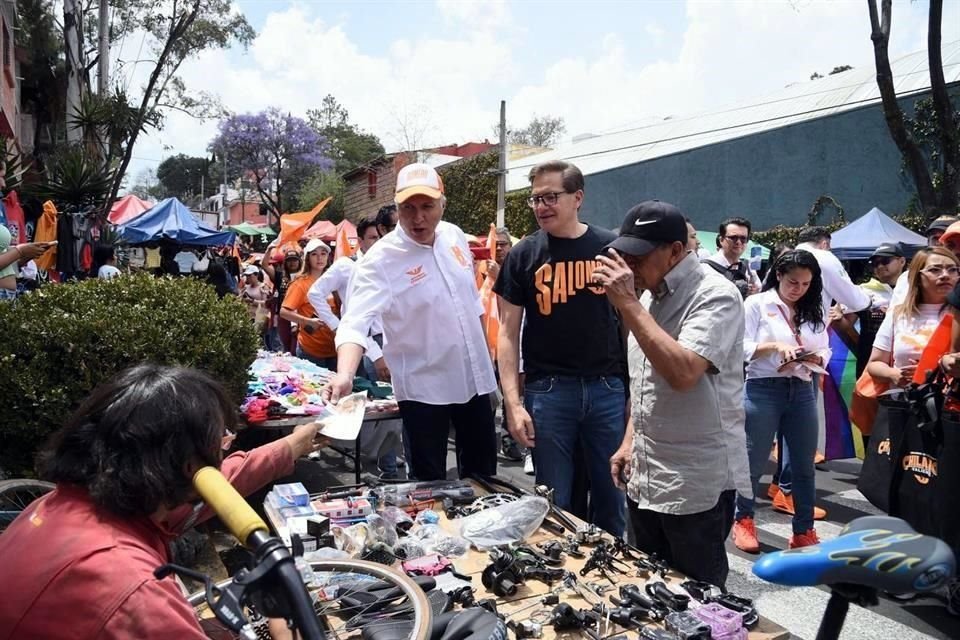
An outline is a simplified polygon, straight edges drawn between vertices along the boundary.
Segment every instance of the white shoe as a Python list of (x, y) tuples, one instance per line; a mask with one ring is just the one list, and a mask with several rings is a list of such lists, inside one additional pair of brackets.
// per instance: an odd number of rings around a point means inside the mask
[(532, 455), (529, 451), (524, 454), (524, 473), (531, 476), (535, 474), (535, 470)]

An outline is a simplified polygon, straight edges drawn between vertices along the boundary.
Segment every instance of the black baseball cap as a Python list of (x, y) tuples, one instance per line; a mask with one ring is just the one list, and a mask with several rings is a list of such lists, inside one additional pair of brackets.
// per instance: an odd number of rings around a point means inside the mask
[(926, 227), (925, 235), (929, 235), (934, 231), (945, 231), (949, 226), (958, 221), (958, 217), (951, 215), (944, 215), (936, 218)]
[(880, 245), (879, 245), (871, 255), (870, 258), (879, 257), (905, 257), (899, 243), (885, 243)]
[(675, 242), (685, 243), (688, 238), (685, 216), (675, 205), (657, 200), (649, 200), (636, 205), (628, 211), (620, 229), (620, 236), (606, 247), (628, 255), (644, 256), (660, 245)]

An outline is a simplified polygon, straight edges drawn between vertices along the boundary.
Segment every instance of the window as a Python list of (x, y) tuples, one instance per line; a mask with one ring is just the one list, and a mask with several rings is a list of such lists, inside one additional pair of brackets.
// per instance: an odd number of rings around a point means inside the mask
[(376, 172), (372, 171), (368, 171), (367, 175), (367, 179), (368, 195), (371, 197), (375, 197), (377, 193), (377, 176)]

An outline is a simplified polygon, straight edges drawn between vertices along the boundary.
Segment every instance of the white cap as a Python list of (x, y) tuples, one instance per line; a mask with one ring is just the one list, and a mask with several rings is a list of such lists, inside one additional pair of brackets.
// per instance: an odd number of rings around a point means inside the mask
[(322, 248), (329, 253), (330, 251), (330, 247), (324, 241), (319, 238), (312, 238), (306, 245), (304, 249), (304, 255), (307, 255), (320, 248)]
[(401, 203), (415, 195), (425, 195), (434, 199), (440, 199), (444, 192), (442, 180), (436, 170), (431, 166), (419, 162), (405, 166), (397, 175), (396, 194), (395, 198), (397, 203)]
[(243, 270), (242, 275), (246, 276), (249, 275), (259, 275), (260, 270), (257, 266), (253, 265), (249, 265)]

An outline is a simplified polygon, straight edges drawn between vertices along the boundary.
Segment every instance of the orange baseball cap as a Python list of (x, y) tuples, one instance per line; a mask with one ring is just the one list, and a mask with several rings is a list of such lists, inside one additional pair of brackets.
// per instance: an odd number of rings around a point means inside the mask
[(952, 238), (955, 238), (960, 235), (960, 222), (954, 222), (944, 231), (940, 238), (940, 243), (944, 244)]
[(404, 166), (397, 175), (396, 194), (395, 198), (397, 203), (402, 203), (414, 195), (425, 195), (434, 199), (442, 198), (444, 191), (442, 180), (436, 170), (430, 165), (419, 163)]

